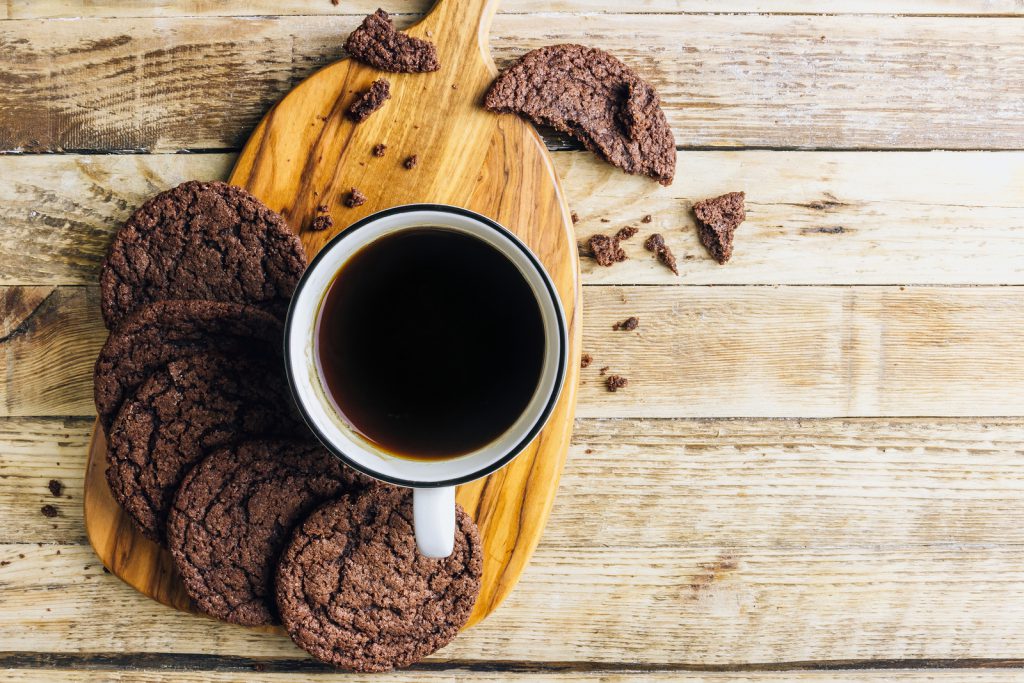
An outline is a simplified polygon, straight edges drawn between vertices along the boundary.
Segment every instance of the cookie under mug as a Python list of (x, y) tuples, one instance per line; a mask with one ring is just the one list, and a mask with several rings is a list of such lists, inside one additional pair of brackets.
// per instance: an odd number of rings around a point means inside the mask
[[(419, 204), (396, 207), (365, 217), (336, 236), (313, 259), (296, 288), (288, 314), (285, 333), (285, 361), (290, 388), (304, 419), (326, 448), (350, 466), (378, 480), (413, 489), (416, 541), (420, 552), (429, 557), (446, 557), (451, 553), (455, 529), (455, 486), (483, 477), (509, 463), (528, 446), (545, 425), (557, 401), (565, 379), (568, 348), (565, 314), (553, 283), (536, 256), (511, 231), (482, 215), (451, 205)], [(336, 279), (345, 277), (345, 267), (354, 257), (385, 238), (426, 228), (452, 231), (476, 239), (500, 253), (510, 262), (536, 299), (543, 337), (538, 353), (539, 378), (525, 408), (509, 418), (510, 426), (490, 441), (470, 451), (450, 457), (410, 458), (391, 452), (372, 440), (346, 417), (323, 379), (318, 352), (318, 329), (325, 298)]]

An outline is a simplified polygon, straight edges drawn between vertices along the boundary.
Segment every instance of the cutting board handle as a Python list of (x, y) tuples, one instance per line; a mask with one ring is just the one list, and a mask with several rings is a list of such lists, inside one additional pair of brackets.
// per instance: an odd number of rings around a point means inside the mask
[(490, 54), (488, 38), (491, 22), (501, 0), (438, 0), (426, 17), (408, 30), (409, 34), (436, 43), (443, 69), (453, 67), (460, 61), (464, 60), (470, 55), (477, 55), (492, 72), (496, 71)]

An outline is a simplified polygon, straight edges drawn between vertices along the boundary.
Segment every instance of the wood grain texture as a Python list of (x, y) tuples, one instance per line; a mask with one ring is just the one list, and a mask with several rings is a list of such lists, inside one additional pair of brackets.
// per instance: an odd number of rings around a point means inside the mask
[[(631, 2), (628, 6), (610, 0), (504, 0), (497, 12), (511, 14), (562, 12), (571, 14), (596, 13), (717, 13), (855, 14), (970, 15), (1016, 16), (1024, 13), (1024, 8), (1015, 0), (900, 0), (896, 2), (879, 3), (875, 0), (842, 0), (830, 2), (825, 8), (811, 6), (801, 0), (643, 0)], [(238, 4), (222, 0), (154, 0), (150, 2), (133, 2), (82, 0), (8, 0), (0, 9), (0, 19), (107, 17), (116, 18), (196, 16), (244, 16), (369, 14), (382, 4), (377, 0), (346, 0), (336, 5), (318, 0), (256, 0)], [(392, 0), (384, 7), (392, 14), (421, 14), (429, 9), (432, 0)]]
[[(608, 269), (597, 266), (590, 257), (580, 260), (584, 284), (1024, 284), (1024, 152), (678, 152), (677, 166), (685, 171), (669, 189), (644, 179), (625, 176), (585, 152), (557, 152), (552, 154), (570, 206), (580, 216), (575, 238), (584, 243), (595, 232), (613, 232), (625, 224), (641, 227), (640, 236), (623, 245), (631, 259)], [(119, 225), (146, 197), (188, 179), (224, 179), (236, 157), (230, 154), (186, 155), (50, 155), (0, 156), (0, 204), (0, 285), (94, 284), (108, 244)], [(719, 267), (698, 243), (690, 209), (694, 200), (735, 189), (747, 190), (748, 217), (737, 235), (736, 251), (728, 266)], [(661, 231), (679, 259), (682, 277), (675, 277), (642, 249), (642, 241), (650, 231)], [(654, 218), (650, 225), (639, 222), (647, 213)]]
[[(1012, 18), (873, 17), (863, 16), (553, 14), (540, 21), (528, 13), (498, 15), (491, 39), (495, 59), (503, 66), (526, 50), (557, 42), (578, 42), (606, 48), (637, 69), (658, 88), (678, 145), (686, 147), (726, 146), (848, 148), (1021, 149), (1024, 142), (1018, 123), (1024, 111), (1019, 84), (1024, 81), (1024, 25)], [(211, 17), (5, 21), (0, 26), (0, 58), (6, 67), (0, 78), (0, 150), (165, 150), (238, 147), (267, 108), (301, 79), (340, 56), (343, 37), (358, 23), (358, 16), (255, 17), (240, 19)]]
[[(458, 487), (457, 501), (475, 518), (481, 533), (484, 561), (481, 591), (468, 625), (477, 623), (493, 611), (515, 586), (542, 534), (558, 484), (571, 433), (580, 355), (579, 265), (569, 211), (550, 158), (538, 134), (518, 117), (490, 115), (478, 105), (495, 72), (486, 44), (487, 29), (496, 3), (492, 0), (443, 0), (408, 33), (436, 41), (441, 69), (431, 74), (389, 74), (391, 100), (367, 120), (356, 125), (344, 115), (354, 98), (382, 74), (350, 60), (338, 61), (304, 81), (270, 110), (240, 154), (228, 181), (245, 188), (281, 215), (300, 236), (311, 259), (332, 237), (353, 221), (386, 208), (420, 202), (448, 204), (470, 209), (495, 220), (517, 234), (543, 263), (561, 299), (568, 327), (567, 371), (561, 395), (546, 427), (515, 460), (490, 476)], [(129, 518), (110, 496), (105, 477), (105, 441), (97, 429), (86, 474), (85, 521), (90, 540), (108, 569), (157, 601), (184, 609), (190, 605), (168, 554), (138, 534)], [(332, 214), (335, 227), (319, 231), (308, 229), (321, 205)], [(350, 188), (359, 187), (369, 199), (362, 207), (348, 208), (343, 201)], [(375, 159), (369, 151), (382, 141), (389, 146), (386, 158)], [(410, 171), (401, 163), (410, 155), (418, 155), (419, 164)]]
[[(581, 374), (579, 415), (587, 417), (787, 417), (955, 415), (999, 416), (1024, 414), (1024, 353), (1019, 342), (1024, 289), (1013, 287), (627, 287), (593, 286), (586, 288), (583, 348), (595, 362)], [(24, 332), (0, 343), (6, 355), (0, 357), (0, 409), (3, 415), (93, 415), (90, 366), (106, 334), (98, 314), (94, 287), (60, 287), (42, 310), (48, 314), (31, 316)], [(606, 392), (599, 370), (604, 367), (630, 378), (630, 386), (616, 393)], [(641, 327), (633, 333), (611, 331), (614, 322), (639, 315)], [(0, 288), (2, 296), (23, 298), (22, 288)]]

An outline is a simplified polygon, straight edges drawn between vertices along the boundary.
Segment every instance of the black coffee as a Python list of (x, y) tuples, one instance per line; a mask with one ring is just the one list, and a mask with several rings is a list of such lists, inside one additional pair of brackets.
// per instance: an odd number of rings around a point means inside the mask
[(317, 331), (317, 354), (322, 382), (345, 420), (367, 439), (394, 455), (416, 458), (441, 458), (462, 455), (487, 444), (507, 430), (526, 408), (539, 381), (545, 343), (540, 309), (532, 292), (516, 267), (500, 252), (476, 238), (441, 228), (425, 227), (401, 232), (379, 239), (353, 255), (335, 277), (322, 302)]

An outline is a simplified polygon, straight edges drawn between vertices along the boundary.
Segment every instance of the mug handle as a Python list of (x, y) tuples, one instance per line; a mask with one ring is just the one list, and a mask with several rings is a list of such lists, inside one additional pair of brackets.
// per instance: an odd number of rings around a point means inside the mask
[(455, 487), (437, 487), (433, 488), (413, 488), (414, 527), (417, 546), (421, 554), (430, 558), (446, 558), (453, 552), (455, 529)]

